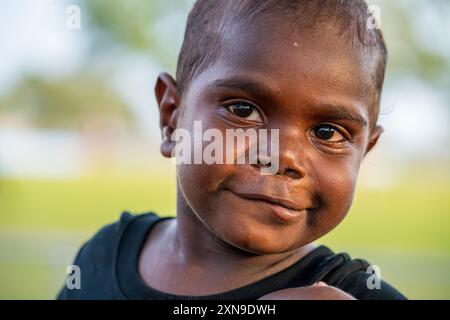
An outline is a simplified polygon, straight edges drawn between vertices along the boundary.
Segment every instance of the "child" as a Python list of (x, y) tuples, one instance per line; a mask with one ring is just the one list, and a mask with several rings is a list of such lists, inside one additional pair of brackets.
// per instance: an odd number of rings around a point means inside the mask
[[(105, 227), (81, 248), (74, 263), (81, 269), (81, 290), (62, 289), (59, 299), (305, 299), (309, 298), (406, 299), (401, 293), (382, 280), (373, 287), (373, 274), (367, 271), (369, 264), (363, 260), (352, 260), (346, 253), (336, 254), (326, 247), (313, 245), (314, 241), (332, 230), (344, 219), (351, 205), (359, 168), (364, 157), (375, 145), (382, 131), (377, 122), (387, 54), (381, 31), (369, 27), (368, 7), (363, 0), (344, 1), (278, 0), (234, 0), (226, 1), (198, 0), (189, 16), (184, 42), (179, 57), (176, 80), (164, 72), (158, 77), (155, 92), (159, 108), (162, 137), (161, 152), (165, 157), (180, 156), (176, 132), (193, 133), (197, 122), (218, 136), (227, 136), (229, 130), (268, 130), (279, 140), (269, 140), (270, 160), (261, 157), (251, 163), (192, 161), (188, 148), (183, 150), (184, 162), (177, 163), (177, 218), (161, 218), (153, 213), (134, 215), (125, 212), (118, 222)], [(244, 149), (231, 150), (233, 160), (248, 152), (250, 144), (245, 143)], [(206, 146), (207, 139), (194, 146), (194, 152)], [(215, 148), (214, 159), (221, 158), (221, 153)], [(311, 285), (322, 281), (330, 286)]]

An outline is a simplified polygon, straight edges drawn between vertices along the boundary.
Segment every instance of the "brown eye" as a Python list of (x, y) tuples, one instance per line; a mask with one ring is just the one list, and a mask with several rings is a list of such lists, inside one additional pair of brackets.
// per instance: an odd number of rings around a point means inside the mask
[(231, 105), (227, 108), (231, 113), (240, 118), (251, 121), (262, 122), (263, 120), (257, 108), (249, 104), (240, 102), (241, 103), (236, 103), (232, 105)]
[(330, 125), (320, 125), (313, 130), (314, 134), (315, 137), (322, 140), (333, 142), (342, 142), (347, 139), (340, 133), (338, 129)]

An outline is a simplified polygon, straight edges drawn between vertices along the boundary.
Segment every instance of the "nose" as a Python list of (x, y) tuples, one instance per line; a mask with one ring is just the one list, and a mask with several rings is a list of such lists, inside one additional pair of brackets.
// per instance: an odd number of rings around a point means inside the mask
[[(279, 167), (278, 171), (276, 175), (288, 177), (292, 179), (301, 179), (304, 175), (304, 170), (300, 167), (298, 158), (290, 152), (280, 152), (279, 159)], [(260, 169), (272, 167), (272, 161), (266, 161), (262, 163), (259, 158), (255, 166)]]
[(296, 170), (291, 168), (286, 168), (282, 174), (283, 175), (287, 176), (293, 179), (300, 179), (302, 177), (299, 171)]
[[(304, 177), (305, 173), (302, 142), (301, 141), (299, 128), (293, 127), (288, 127), (290, 128), (283, 127), (283, 129), (279, 129), (278, 154), (278, 171), (275, 175), (284, 176), (293, 179), (300, 179)], [(256, 166), (259, 168), (272, 167), (272, 159), (266, 159), (262, 162), (258, 160)], [(271, 154), (275, 146), (272, 145), (275, 141), (268, 139), (268, 151), (269, 149)]]

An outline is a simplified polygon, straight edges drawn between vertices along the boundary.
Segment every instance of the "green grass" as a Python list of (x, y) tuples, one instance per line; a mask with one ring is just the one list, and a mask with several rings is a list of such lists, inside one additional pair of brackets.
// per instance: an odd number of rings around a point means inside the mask
[(352, 245), (354, 244), (379, 247), (420, 250), (441, 251), (450, 252), (450, 189), (449, 182), (441, 180), (424, 182), (419, 179), (410, 178), (399, 185), (387, 189), (377, 190), (358, 190), (352, 208), (344, 221), (332, 232), (323, 239), (329, 242), (334, 242)]
[(173, 215), (175, 211), (175, 178), (172, 171), (164, 176), (157, 174), (144, 176), (146, 178), (131, 176), (122, 177), (102, 176), (97, 175), (67, 181), (37, 180), (0, 180), (0, 226), (11, 228), (52, 228), (93, 230), (106, 223), (117, 220), (122, 211), (129, 210), (134, 212), (155, 211), (163, 215)]
[[(113, 176), (109, 174), (91, 176), (69, 181), (58, 180), (0, 179), (0, 299), (52, 299), (63, 283), (66, 267), (72, 260), (78, 246), (104, 224), (117, 220), (121, 211), (128, 210), (135, 212), (154, 211), (162, 215), (173, 215), (175, 211), (175, 179), (173, 170), (134, 176)], [(362, 257), (381, 267), (382, 276), (411, 298), (450, 298), (450, 214), (450, 188), (448, 180), (441, 178), (424, 181), (419, 177), (411, 176), (402, 180), (401, 184), (378, 190), (358, 189), (353, 207), (344, 222), (328, 235), (320, 240), (336, 251), (348, 251), (355, 257)]]

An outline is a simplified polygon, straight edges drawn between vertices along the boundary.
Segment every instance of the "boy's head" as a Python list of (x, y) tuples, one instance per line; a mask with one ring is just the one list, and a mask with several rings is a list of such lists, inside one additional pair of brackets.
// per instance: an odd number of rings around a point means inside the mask
[(182, 164), (177, 166), (178, 205), (188, 210), (212, 232), (227, 243), (245, 250), (257, 253), (273, 253), (291, 250), (313, 241), (333, 229), (345, 216), (351, 205), (358, 172), (363, 157), (375, 144), (383, 129), (376, 125), (387, 54), (380, 30), (367, 28), (367, 22), (370, 18), (366, 4), (361, 0), (348, 1), (340, 0), (232, 0), (226, 1), (198, 0), (189, 16), (184, 43), (179, 57), (176, 81), (164, 73), (158, 79), (155, 90), (160, 109), (163, 138), (161, 149), (164, 156), (171, 156), (175, 144), (170, 135), (176, 129), (182, 128), (193, 131), (194, 121), (201, 121), (204, 130), (213, 128), (223, 132), (228, 129), (279, 129), (279, 172), (273, 176), (263, 176), (258, 173), (261, 165), (215, 164)]

